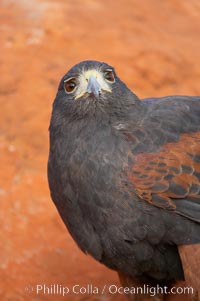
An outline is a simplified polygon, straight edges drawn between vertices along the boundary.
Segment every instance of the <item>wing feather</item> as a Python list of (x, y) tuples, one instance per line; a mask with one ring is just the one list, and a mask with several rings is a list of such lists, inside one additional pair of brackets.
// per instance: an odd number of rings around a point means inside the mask
[(174, 211), (177, 213), (197, 222), (200, 223), (200, 132), (195, 133), (181, 134), (178, 142), (170, 142), (162, 146), (158, 152), (150, 153), (140, 153), (134, 157), (132, 166), (129, 169), (128, 174), (129, 182), (131, 182), (136, 192), (139, 197), (155, 206)]

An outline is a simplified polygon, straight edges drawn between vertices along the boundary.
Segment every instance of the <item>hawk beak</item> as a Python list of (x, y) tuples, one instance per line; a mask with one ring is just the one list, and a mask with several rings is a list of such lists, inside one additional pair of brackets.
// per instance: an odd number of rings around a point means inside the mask
[(86, 92), (95, 96), (96, 97), (98, 97), (101, 90), (101, 86), (97, 80), (93, 75), (90, 75), (89, 80), (88, 78), (88, 83)]

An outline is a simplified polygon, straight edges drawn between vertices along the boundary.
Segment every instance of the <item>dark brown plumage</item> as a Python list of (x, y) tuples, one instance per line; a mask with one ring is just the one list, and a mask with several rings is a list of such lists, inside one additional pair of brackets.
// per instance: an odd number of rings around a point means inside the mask
[(50, 127), (50, 149), (48, 167), (49, 184), (52, 198), (63, 220), (72, 236), (81, 249), (109, 267), (136, 279), (141, 283), (157, 284), (170, 286), (175, 280), (184, 279), (183, 268), (177, 246), (200, 243), (200, 97), (174, 96), (160, 98), (140, 100), (126, 86), (117, 76), (113, 68), (107, 64), (94, 61), (85, 61), (73, 67), (61, 80), (54, 104)]

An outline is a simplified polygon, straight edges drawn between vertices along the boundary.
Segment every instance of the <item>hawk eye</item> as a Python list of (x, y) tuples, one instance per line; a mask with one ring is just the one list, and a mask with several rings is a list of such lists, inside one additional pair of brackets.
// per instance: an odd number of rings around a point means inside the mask
[(104, 77), (107, 81), (112, 82), (116, 81), (115, 80), (115, 78), (114, 73), (112, 69), (107, 69), (104, 73)]
[(74, 78), (70, 78), (64, 81), (64, 88), (66, 93), (68, 94), (73, 93), (77, 85), (76, 79)]

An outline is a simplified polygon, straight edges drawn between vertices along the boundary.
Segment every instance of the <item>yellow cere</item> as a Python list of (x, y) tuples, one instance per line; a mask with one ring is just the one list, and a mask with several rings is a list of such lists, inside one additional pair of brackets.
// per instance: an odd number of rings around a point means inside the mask
[(112, 92), (112, 90), (110, 86), (106, 81), (104, 78), (103, 73), (99, 70), (86, 70), (88, 71), (84, 71), (79, 75), (78, 80), (79, 81), (78, 86), (75, 92), (75, 99), (77, 99), (81, 97), (86, 93), (87, 89), (88, 81), (90, 77), (90, 76), (94, 76), (100, 85), (102, 91)]

